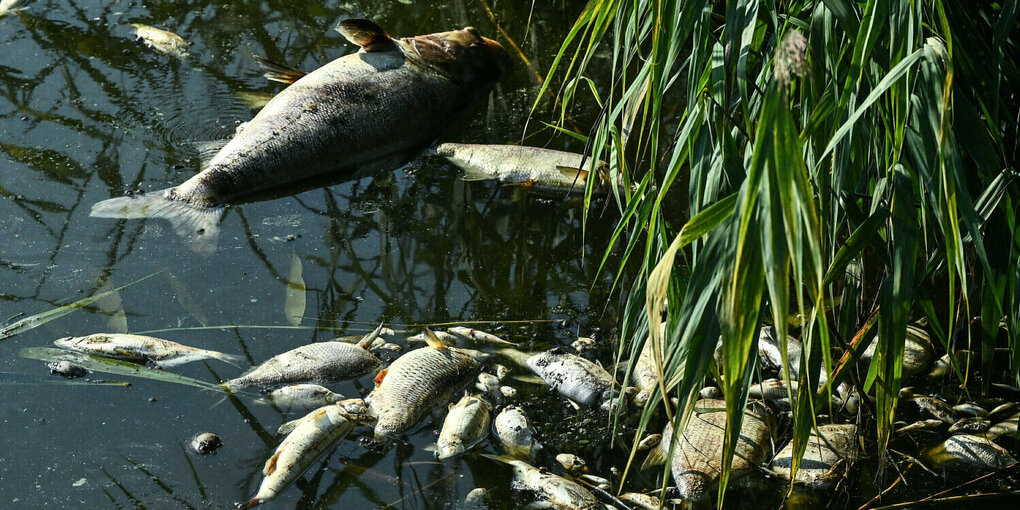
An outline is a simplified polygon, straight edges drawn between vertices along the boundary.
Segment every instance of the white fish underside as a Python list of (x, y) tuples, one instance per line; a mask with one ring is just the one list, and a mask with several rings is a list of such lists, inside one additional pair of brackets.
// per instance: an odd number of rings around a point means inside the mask
[(528, 359), (527, 365), (553, 389), (578, 404), (589, 406), (595, 406), (599, 405), (608, 399), (615, 383), (613, 377), (599, 366), (581, 357), (571, 354), (555, 354), (548, 351), (534, 356)]
[[(524, 183), (540, 187), (563, 189), (572, 187), (582, 192), (586, 184), (586, 176), (576, 174), (577, 169), (588, 171), (591, 167), (591, 158), (585, 158), (580, 154), (536, 147), (505, 145), (489, 145), (446, 143), (437, 147), (437, 153), (464, 170), (466, 180), (494, 179), (504, 183)], [(566, 171), (573, 168), (574, 172)]]
[(451, 457), (465, 452), (485, 438), (491, 421), (491, 414), (487, 404), (480, 398), (466, 394), (457, 404), (451, 406), (448, 414), (445, 419), (437, 441), (437, 450), (439, 459)]
[(115, 333), (113, 334), (96, 334), (79, 337), (67, 337), (56, 340), (54, 344), (62, 348), (88, 354), (141, 362), (150, 361), (164, 367), (170, 367), (204, 359), (218, 359), (236, 366), (242, 357), (209, 350), (196, 348), (170, 341), (148, 336)]

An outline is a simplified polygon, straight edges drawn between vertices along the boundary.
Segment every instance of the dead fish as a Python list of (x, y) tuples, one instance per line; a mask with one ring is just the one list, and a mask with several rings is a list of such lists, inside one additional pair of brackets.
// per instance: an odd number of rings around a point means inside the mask
[(501, 385), (498, 376), (484, 372), (478, 374), (476, 385), (475, 386), (478, 390), (490, 395), (496, 395), (500, 394), (499, 389)]
[(80, 365), (65, 360), (55, 361), (47, 364), (51, 374), (58, 374), (66, 378), (71, 379), (85, 376), (89, 371)]
[(511, 371), (510, 369), (504, 365), (498, 364), (494, 364), (492, 367), (495, 374), (500, 382), (504, 381)]
[[(658, 371), (655, 363), (651, 337), (646, 340), (639, 355), (633, 371), (631, 375), (631, 381), (639, 391), (634, 397), (633, 402), (639, 407), (644, 407), (649, 399), (651, 394), (658, 385)], [(661, 335), (665, 335), (666, 323), (663, 322), (659, 324)]]
[(410, 351), (396, 360), (386, 369), (380, 371), (375, 380), (376, 386), (366, 399), (370, 413), (378, 419), (375, 429), (375, 437), (379, 439), (392, 437), (412, 427), (427, 413), (448, 401), (453, 394), (459, 391), (476, 378), (480, 365), (474, 358), (460, 350), (446, 346), (433, 336), (426, 347)]
[(989, 430), (991, 423), (987, 419), (980, 417), (969, 417), (958, 420), (949, 427), (948, 431), (952, 434), (960, 433), (977, 434), (983, 433)]
[(778, 379), (767, 379), (760, 383), (754, 384), (749, 387), (748, 396), (754, 398), (759, 398), (765, 400), (776, 400), (789, 398), (790, 394), (796, 395), (798, 390), (798, 384), (792, 380), (789, 386), (783, 381)]
[(560, 353), (553, 351), (548, 351), (533, 356), (527, 360), (528, 367), (546, 382), (552, 389), (578, 404), (588, 406), (600, 406), (610, 400), (615, 383), (613, 377), (601, 367), (577, 355)]
[(585, 337), (580, 337), (569, 345), (577, 352), (580, 353), (588, 351), (594, 349), (597, 345), (595, 340), (591, 338)]
[[(675, 446), (671, 469), (681, 497), (687, 499), (701, 499), (708, 496), (711, 488), (716, 484), (721, 473), (723, 444), (726, 424), (725, 401), (712, 399), (701, 399), (695, 403), (695, 413), (691, 416), (686, 428)], [(751, 404), (745, 410), (740, 433), (732, 463), (731, 481), (752, 471), (764, 459), (771, 440), (771, 432), (766, 421), (768, 410), (761, 406)], [(660, 443), (651, 449), (642, 469), (663, 463), (672, 441), (673, 430), (671, 424), (666, 425)]]
[(242, 356), (191, 347), (174, 342), (153, 337), (129, 334), (113, 333), (109, 334), (95, 334), (79, 337), (65, 337), (54, 341), (55, 345), (61, 348), (88, 354), (143, 363), (150, 362), (163, 367), (171, 367), (190, 362), (206, 359), (216, 359), (237, 366), (243, 360)]
[(945, 469), (953, 471), (982, 472), (1001, 469), (1017, 462), (1005, 449), (984, 437), (966, 434), (952, 436), (941, 443), (925, 451), (922, 455), (931, 465), (935, 469)]
[(901, 433), (918, 430), (932, 430), (945, 424), (942, 420), (934, 419), (925, 419), (927, 420), (922, 420), (909, 424), (898, 426), (895, 431), (897, 433)]
[(586, 462), (576, 455), (567, 453), (561, 453), (556, 456), (556, 460), (571, 476), (579, 476), (588, 472), (588, 468)]
[[(902, 371), (903, 377), (909, 377), (923, 372), (927, 370), (932, 361), (932, 349), (930, 337), (925, 330), (915, 325), (908, 325), (907, 328), (902, 359)], [(876, 338), (865, 350), (862, 354), (859, 361), (865, 368), (869, 365), (877, 349), (878, 339)]]
[[(359, 424), (369, 424), (373, 422), (372, 417), (367, 414), (367, 406), (363, 399), (356, 398), (342, 400), (333, 404), (341, 410), (345, 418)], [(299, 418), (281, 424), (277, 429), (277, 433), (283, 435), (291, 432), (303, 421), (315, 415), (312, 412)]]
[(475, 28), (393, 39), (374, 23), (363, 19), (346, 19), (340, 23), (339, 32), (363, 50), (337, 59), (299, 78), (269, 101), (249, 123), (214, 156), (200, 173), (174, 188), (138, 196), (113, 198), (93, 205), (92, 217), (133, 218), (159, 217), (171, 221), (177, 234), (186, 237), (196, 251), (209, 252), (215, 250), (219, 228), (220, 206), (242, 196), (328, 173), (354, 175), (358, 168), (391, 160), (407, 161), (410, 154), (436, 136), (470, 105), (489, 92), (509, 64), (509, 56), (498, 43), (483, 37)]
[(499, 390), (502, 395), (507, 398), (513, 398), (517, 396), (517, 391), (515, 388), (508, 386), (500, 386)]
[(287, 386), (273, 390), (268, 395), (269, 401), (275, 406), (288, 409), (303, 408), (307, 409), (320, 407), (338, 402), (346, 398), (342, 395), (334, 392), (320, 385), (307, 383)]
[[(826, 490), (842, 477), (857, 456), (857, 426), (853, 424), (823, 424), (812, 430), (807, 443), (802, 461), (796, 474), (795, 483), (817, 490)], [(790, 481), (793, 456), (793, 443), (791, 440), (772, 461), (772, 470), (785, 480)]]
[(619, 499), (630, 505), (633, 509), (648, 510), (658, 510), (662, 507), (659, 498), (651, 495), (639, 493), (630, 492), (619, 495)]
[(449, 405), (449, 411), (441, 429), (437, 443), (437, 454), (439, 459), (450, 458), (464, 453), (483, 440), (487, 436), (491, 420), (489, 405), (481, 399), (466, 393), (459, 402)]
[(512, 489), (529, 492), (542, 507), (566, 510), (605, 510), (605, 506), (587, 490), (577, 483), (547, 471), (539, 469), (523, 461), (510, 458), (490, 456), (495, 459), (508, 464), (513, 468), (513, 476)]
[(522, 407), (515, 405), (509, 405), (500, 411), (495, 418), (493, 425), (494, 436), (500, 441), (505, 451), (512, 457), (524, 459), (531, 459), (534, 452), (541, 448), (536, 438), (536, 432)]
[[(443, 143), (436, 148), (436, 153), (464, 170), (463, 179), (467, 181), (493, 179), (505, 184), (533, 187), (538, 189), (567, 190), (583, 192), (592, 167), (592, 159), (581, 154), (530, 146)], [(599, 188), (609, 183), (608, 165), (600, 160), (595, 165)]]
[(146, 25), (134, 23), (130, 25), (135, 29), (135, 34), (138, 40), (144, 42), (146, 46), (151, 48), (160, 53), (171, 55), (183, 58), (188, 55), (188, 48), (191, 44), (175, 33)]
[(922, 410), (939, 419), (948, 424), (955, 423), (955, 414), (951, 406), (943, 400), (931, 396), (923, 395), (913, 395), (908, 399), (913, 402)]
[(507, 341), (497, 336), (487, 332), (475, 329), (464, 327), (453, 327), (448, 329), (448, 332), (457, 335), (479, 342), (488, 343), (499, 345), (512, 346), (518, 346), (518, 344)]
[(239, 377), (225, 382), (224, 386), (231, 390), (256, 386), (275, 386), (296, 383), (327, 383), (362, 376), (376, 368), (382, 363), (366, 347), (374, 341), (381, 329), (378, 328), (364, 337), (360, 343), (355, 344), (339, 341), (320, 342), (304, 345), (275, 356), (255, 367)]
[[(758, 343), (759, 357), (766, 367), (779, 371), (780, 375), (785, 377), (782, 371), (783, 366), (783, 351), (776, 329), (771, 326), (763, 326), (760, 331)], [(787, 362), (786, 366), (791, 378), (796, 376), (799, 370), (803, 348), (802, 343), (797, 339), (791, 336), (787, 336), (786, 343)], [(820, 377), (819, 385), (823, 384), (826, 377), (823, 372)]]
[(468, 508), (485, 508), (485, 501), (488, 496), (487, 490), (483, 488), (476, 488), (471, 490), (465, 498), (464, 503)]
[(274, 453), (266, 462), (263, 471), (264, 476), (256, 495), (247, 502), (238, 504), (238, 508), (244, 509), (253, 507), (274, 498), (304, 473), (315, 461), (320, 456), (331, 448), (334, 444), (353, 430), (355, 424), (345, 416), (344, 412), (335, 404), (314, 410), (299, 421), (276, 449)]
[(984, 417), (988, 415), (988, 411), (983, 408), (982, 407), (972, 403), (964, 403), (952, 406), (953, 412), (957, 415), (976, 417)]
[(638, 451), (645, 451), (650, 449), (654, 447), (660, 443), (662, 439), (662, 434), (650, 434), (644, 438), (639, 441), (637, 448)]
[(16, 8), (17, 5), (20, 0), (0, 0), (0, 18), (8, 14), (19, 11), (25, 8)]

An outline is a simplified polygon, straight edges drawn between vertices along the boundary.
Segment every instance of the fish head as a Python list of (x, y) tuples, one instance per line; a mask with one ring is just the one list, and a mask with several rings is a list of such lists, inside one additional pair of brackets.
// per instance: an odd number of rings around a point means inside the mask
[(467, 87), (487, 87), (499, 80), (510, 64), (510, 57), (500, 44), (495, 41), (482, 36), (476, 28), (470, 26), (465, 29), (403, 38), (397, 42), (404, 50), (405, 54), (409, 54), (434, 69)]

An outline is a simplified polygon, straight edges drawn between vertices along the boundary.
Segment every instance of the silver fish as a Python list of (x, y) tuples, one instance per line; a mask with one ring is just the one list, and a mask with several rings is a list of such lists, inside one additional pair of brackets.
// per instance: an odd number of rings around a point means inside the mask
[[(795, 482), (812, 489), (824, 490), (832, 486), (846, 471), (857, 456), (857, 426), (852, 424), (824, 424), (811, 431), (801, 464), (796, 474)], [(772, 470), (785, 480), (790, 481), (793, 456), (793, 443), (791, 440), (772, 461)]]
[(530, 459), (535, 451), (541, 448), (536, 438), (536, 432), (524, 410), (520, 407), (515, 405), (509, 405), (499, 412), (494, 420), (493, 429), (494, 435), (501, 443), (505, 451), (512, 457), (526, 459)]
[[(709, 495), (709, 490), (717, 483), (722, 467), (722, 450), (726, 425), (725, 401), (712, 399), (703, 399), (696, 402), (695, 411), (675, 447), (671, 470), (681, 497), (687, 499), (701, 499)], [(766, 420), (768, 410), (761, 406), (752, 404), (745, 409), (739, 436), (732, 462), (731, 480), (747, 474), (765, 459), (766, 451), (770, 444), (771, 432)], [(658, 445), (651, 449), (643, 465), (643, 469), (663, 462), (673, 440), (673, 430), (671, 424), (667, 424)]]
[(380, 439), (393, 437), (412, 427), (427, 413), (450, 400), (451, 396), (475, 379), (480, 367), (476, 360), (458, 349), (447, 347), (437, 340), (431, 340), (429, 346), (408, 352), (396, 360), (386, 369), (380, 371), (376, 378), (376, 386), (366, 399), (370, 413), (378, 419), (375, 429), (375, 437)]
[(475, 387), (486, 394), (495, 396), (500, 394), (500, 379), (495, 375), (483, 372), (478, 375)]
[(275, 497), (302, 475), (315, 461), (320, 456), (331, 448), (334, 444), (353, 430), (355, 424), (345, 416), (344, 412), (337, 405), (330, 405), (315, 410), (300, 420), (267, 461), (263, 470), (264, 477), (255, 496), (247, 502), (237, 505), (242, 509), (250, 508), (263, 503)]
[(138, 362), (150, 362), (163, 367), (170, 367), (194, 361), (206, 359), (217, 359), (236, 366), (242, 361), (243, 357), (210, 350), (191, 347), (174, 342), (153, 337), (129, 334), (112, 333), (110, 334), (95, 334), (79, 337), (65, 337), (54, 341), (55, 345), (62, 348), (83, 353)]
[(176, 232), (192, 243), (196, 251), (210, 252), (215, 250), (221, 211), (214, 208), (242, 196), (328, 173), (353, 175), (360, 168), (395, 159), (402, 161), (432, 138), (472, 103), (489, 92), (507, 65), (510, 58), (497, 42), (482, 37), (475, 28), (396, 39), (390, 37), (377, 25), (369, 20), (345, 19), (338, 28), (349, 41), (362, 47), (362, 51), (346, 55), (300, 77), (268, 102), (250, 122), (214, 156), (200, 173), (170, 190), (105, 200), (92, 206), (91, 216), (121, 218), (159, 217), (170, 220)]
[[(436, 147), (436, 152), (464, 171), (463, 180), (474, 180), (493, 179), (503, 183), (524, 186), (532, 186), (542, 189), (584, 191), (592, 166), (592, 160), (580, 154), (529, 146), (445, 143)], [(600, 186), (609, 182), (608, 165), (600, 160), (595, 166)]]
[(135, 36), (147, 46), (160, 53), (181, 57), (187, 56), (188, 52), (189, 43), (176, 33), (146, 25), (140, 24), (131, 24), (135, 31)]
[(302, 408), (307, 409), (316, 408), (335, 403), (345, 399), (343, 395), (334, 392), (318, 384), (295, 384), (276, 389), (268, 394), (269, 401), (275, 406), (287, 409), (293, 409)]
[(948, 432), (952, 434), (960, 433), (979, 434), (986, 432), (991, 426), (990, 421), (984, 418), (978, 417), (969, 417), (958, 420), (949, 427)]
[(517, 346), (518, 344), (510, 342), (488, 332), (460, 326), (447, 329), (451, 334), (462, 336), (469, 339), (484, 343), (489, 343), (498, 345)]
[(365, 348), (372, 343), (378, 335), (379, 328), (365, 336), (360, 343), (355, 344), (339, 341), (318, 342), (301, 346), (273, 357), (238, 377), (224, 383), (225, 387), (232, 390), (256, 386), (274, 386), (304, 382), (327, 383), (362, 376), (377, 368), (382, 362)]
[(605, 506), (583, 487), (577, 483), (544, 470), (538, 469), (524, 461), (512, 459), (498, 459), (512, 466), (514, 476), (512, 486), (515, 490), (526, 491), (532, 493), (536, 500), (548, 508), (568, 510), (605, 510)]
[(450, 458), (464, 453), (484, 439), (488, 433), (491, 420), (489, 405), (481, 399), (466, 393), (459, 402), (449, 405), (449, 411), (445, 419), (437, 441), (437, 453), (439, 459)]
[(898, 425), (895, 431), (897, 433), (902, 433), (917, 430), (932, 430), (945, 424), (942, 420), (932, 419), (925, 419), (927, 420), (922, 420), (909, 424)]
[(1003, 468), (1016, 463), (1015, 459), (1005, 449), (984, 437), (966, 434), (952, 436), (941, 443), (923, 452), (923, 458), (929, 462), (934, 469), (945, 469), (953, 471), (978, 472), (990, 471)]
[(611, 398), (615, 382), (612, 376), (601, 367), (585, 359), (573, 354), (561, 354), (550, 351), (533, 356), (527, 360), (527, 365), (554, 390), (580, 405), (591, 406), (600, 406)]

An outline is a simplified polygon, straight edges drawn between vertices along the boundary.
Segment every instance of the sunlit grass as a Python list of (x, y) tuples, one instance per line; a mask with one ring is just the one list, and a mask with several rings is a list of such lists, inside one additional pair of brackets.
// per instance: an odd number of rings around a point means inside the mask
[[(616, 196), (622, 217), (603, 261), (603, 271), (610, 251), (623, 251), (623, 261), (617, 269), (617, 288), (627, 290), (620, 358), (636, 360), (646, 340), (660, 347), (661, 384), (641, 417), (641, 429), (671, 396), (679, 400), (679, 409), (665, 408), (676, 427), (683, 424), (710, 369), (717, 340), (722, 339), (722, 375), (718, 381), (728, 404), (726, 459), (732, 454), (756, 358), (758, 331), (764, 321), (776, 326), (780, 340), (794, 333), (804, 344), (794, 411), (795, 460), (801, 456), (820, 401), (851, 372), (833, 357), (835, 347), (854, 357), (877, 336), (877, 350), (863, 387), (874, 397), (875, 429), (880, 450), (889, 442), (902, 376), (902, 356), (907, 323), (925, 317), (937, 345), (950, 352), (958, 330), (968, 342), (970, 318), (983, 316), (980, 343), (990, 366), (1000, 317), (1006, 317), (1013, 384), (1020, 383), (1020, 226), (1015, 215), (1020, 194), (1016, 181), (1017, 123), (1016, 2), (962, 6), (941, 2), (706, 2), (591, 0), (565, 40), (544, 87), (562, 82), (560, 122), (575, 102), (594, 101), (604, 107), (585, 139), (592, 156), (609, 162), (613, 173), (637, 186), (633, 195)], [(588, 70), (609, 65), (613, 75), (607, 83), (587, 80)], [(622, 282), (628, 262), (641, 265), (636, 282)], [(668, 325), (662, 339), (654, 326), (664, 316)], [(720, 506), (730, 468), (727, 461), (720, 489)], [(814, 392), (822, 372), (830, 376), (826, 386)]]

